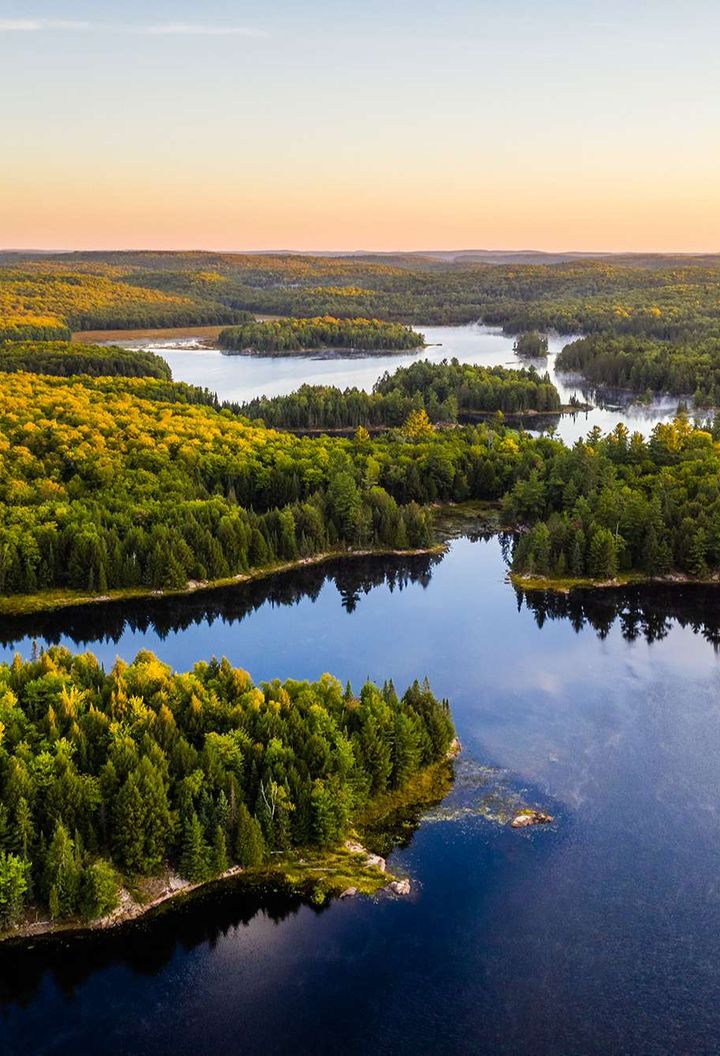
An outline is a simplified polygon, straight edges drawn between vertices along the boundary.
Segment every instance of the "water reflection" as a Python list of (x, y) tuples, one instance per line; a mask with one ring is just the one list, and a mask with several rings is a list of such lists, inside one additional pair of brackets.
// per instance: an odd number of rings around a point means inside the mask
[(588, 627), (593, 628), (601, 639), (606, 639), (614, 626), (619, 625), (623, 638), (629, 642), (644, 639), (648, 644), (666, 639), (674, 624), (701, 636), (717, 650), (720, 646), (720, 593), (717, 587), (697, 584), (647, 584), (598, 590), (576, 589), (565, 595), (547, 591), (516, 591), (519, 609), (525, 604), (532, 612), (538, 627), (542, 628), (547, 620), (558, 621), (568, 620), (578, 634)]
[(211, 626), (217, 621), (227, 624), (237, 623), (264, 606), (287, 607), (298, 605), (304, 598), (315, 602), (326, 584), (333, 583), (339, 592), (342, 607), (349, 613), (353, 612), (362, 598), (375, 588), (385, 584), (390, 591), (401, 590), (411, 584), (428, 585), (435, 565), (442, 559), (442, 555), (410, 555), (402, 558), (354, 557), (303, 568), (234, 587), (206, 590), (183, 596), (140, 599), (66, 608), (52, 612), (0, 618), (0, 644), (7, 649), (26, 639), (37, 639), (51, 645), (65, 640), (79, 646), (97, 642), (118, 643), (126, 633), (145, 634), (151, 631), (161, 640), (200, 624)]
[[(400, 557), (353, 557), (298, 569), (234, 587), (200, 591), (184, 596), (147, 598), (68, 608), (52, 612), (0, 618), (0, 645), (6, 652), (33, 639), (48, 645), (64, 642), (77, 646), (120, 642), (126, 634), (141, 636), (151, 633), (161, 641), (197, 626), (234, 625), (266, 606), (276, 608), (297, 606), (305, 600), (315, 603), (326, 586), (335, 585), (342, 608), (351, 615), (366, 596), (384, 586), (391, 593), (415, 585), (428, 588), (434, 571), (447, 555), (441, 554)], [(568, 621), (578, 634), (589, 626), (604, 640), (617, 625), (626, 641), (658, 642), (666, 638), (674, 624), (697, 633), (717, 649), (720, 645), (720, 590), (712, 585), (690, 584), (648, 584), (595, 590), (579, 588), (567, 593), (516, 588), (517, 608), (530, 610), (539, 629), (548, 621)], [(489, 542), (494, 535), (461, 518), (443, 526), (442, 538)], [(512, 538), (507, 532), (495, 536), (506, 570), (509, 562)]]
[(540, 360), (520, 360), (513, 352), (514, 338), (498, 329), (477, 324), (464, 326), (420, 327), (430, 345), (421, 352), (402, 352), (381, 356), (341, 358), (319, 358), (313, 355), (269, 358), (222, 355), (218, 349), (199, 349), (195, 338), (144, 341), (141, 345), (163, 356), (170, 365), (175, 379), (211, 389), (223, 400), (242, 403), (261, 395), (273, 396), (288, 394), (303, 384), (334, 385), (342, 388), (355, 386), (369, 391), (381, 375), (421, 358), (433, 362), (456, 357), (462, 362), (486, 366), (520, 367), (533, 365), (542, 373), (548, 371), (565, 405), (573, 398), (594, 404), (591, 410), (578, 412), (548, 423), (529, 418), (524, 424), (530, 429), (554, 425), (557, 435), (567, 443), (572, 443), (596, 425), (606, 433), (622, 421), (631, 429), (647, 435), (658, 421), (672, 420), (676, 412), (677, 398), (658, 398), (647, 404), (634, 403), (630, 394), (591, 389), (575, 375), (556, 372), (555, 364), (559, 352), (574, 336), (549, 334), (549, 356)]
[(263, 889), (251, 892), (226, 882), (200, 892), (149, 920), (130, 923), (118, 931), (94, 932), (64, 937), (48, 937), (36, 939), (32, 947), (10, 945), (0, 946), (0, 1006), (17, 1005), (24, 1008), (33, 1000), (42, 984), (50, 978), (66, 999), (72, 999), (78, 989), (94, 974), (109, 967), (122, 965), (138, 975), (152, 977), (167, 965), (179, 949), (187, 951), (207, 943), (212, 948), (220, 939), (255, 921), (277, 924), (299, 913), (304, 906), (307, 913), (318, 917), (326, 908), (305, 905), (299, 896), (281, 890)]

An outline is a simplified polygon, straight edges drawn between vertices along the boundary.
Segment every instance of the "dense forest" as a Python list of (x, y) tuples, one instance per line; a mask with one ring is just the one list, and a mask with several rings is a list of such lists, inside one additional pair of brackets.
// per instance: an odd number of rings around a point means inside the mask
[(391, 682), (379, 688), (368, 681), (358, 696), (327, 674), (315, 683), (292, 681), (253, 685), (248, 674), (223, 660), (197, 663), (189, 673), (175, 674), (150, 652), (140, 652), (130, 666), (118, 660), (108, 675), (92, 654), (76, 655), (54, 646), (34, 660), (0, 665), (0, 928), (15, 922), (30, 903), (46, 908), (53, 919), (99, 917), (117, 906), (121, 880), (155, 874), (169, 861), (189, 881), (201, 881), (224, 872), (232, 862), (245, 867), (260, 867), (269, 855), (299, 847), (333, 848), (344, 838), (356, 813), (385, 791), (403, 788), (416, 771), (446, 757), (454, 733), (447, 703), (436, 700), (427, 684), (414, 683), (400, 699)]
[(370, 393), (354, 388), (341, 389), (330, 386), (304, 386), (290, 394), (273, 398), (259, 397), (237, 408), (240, 413), (252, 419), (262, 419), (267, 426), (304, 430), (402, 426), (413, 411), (425, 411), (431, 422), (453, 423), (465, 417), (488, 412), (521, 413), (528, 410), (551, 413), (561, 409), (559, 394), (547, 375), (540, 375), (533, 369), (516, 371), (499, 367), (487, 368), (464, 364), (455, 359), (437, 364), (421, 361), (381, 377)]
[(9, 373), (20, 371), (57, 376), (70, 376), (81, 374), (98, 376), (150, 377), (172, 379), (171, 370), (163, 358), (149, 351), (124, 349), (119, 347), (88, 345), (69, 342), (39, 341), (0, 343), (0, 372)]
[[(425, 547), (431, 539), (431, 515), (419, 505), (478, 494), (499, 497), (507, 487), (520, 446), (517, 440), (492, 434), (481, 429), (468, 435), (436, 431), (422, 416), (391, 436), (351, 440), (302, 438), (252, 425), (230, 412), (187, 401), (188, 387), (153, 379), (65, 379), (19, 373), (0, 388), (0, 588), (3, 595), (66, 587), (101, 592), (114, 587), (183, 587), (188, 580), (219, 579), (331, 549), (372, 545), (392, 548)], [(167, 399), (174, 387), (177, 401)]]
[(707, 336), (675, 343), (649, 337), (617, 337), (592, 335), (567, 344), (557, 357), (556, 366), (558, 370), (582, 373), (588, 382), (613, 388), (655, 393), (666, 392), (678, 395), (690, 395), (697, 406), (720, 406), (720, 331), (715, 337)]
[[(432, 541), (431, 503), (505, 497), (508, 522), (535, 527), (521, 538), (515, 554), (515, 569), (543, 573), (606, 576), (618, 569), (663, 572), (676, 569), (699, 575), (720, 565), (720, 453), (714, 428), (700, 430), (681, 418), (672, 426), (659, 425), (648, 442), (620, 426), (606, 438), (596, 430), (570, 450), (554, 440), (513, 431), (497, 422), (438, 431), (425, 410), (413, 409), (401, 427), (373, 439), (361, 428), (353, 439), (303, 437), (275, 431), (211, 404), (209, 394), (162, 379), (54, 377), (18, 373), (0, 389), (0, 587), (3, 596), (65, 588), (98, 593), (117, 588), (183, 588), (189, 580), (219, 580), (315, 554), (349, 548), (423, 548)], [(412, 390), (411, 373), (425, 364), (415, 364), (399, 374)], [(394, 388), (393, 376), (378, 385)]]
[(612, 578), (618, 571), (658, 575), (679, 571), (699, 578), (718, 574), (720, 563), (720, 422), (709, 423), (706, 428), (695, 427), (682, 417), (672, 424), (658, 424), (647, 442), (621, 424), (605, 437), (596, 429), (572, 448), (540, 440), (533, 468), (513, 485), (505, 499), (505, 510), (512, 521), (529, 527), (520, 537), (514, 552), (513, 568), (516, 572), (558, 577)]
[(318, 257), (198, 253), (113, 252), (62, 254), (33, 260), (32, 256), (0, 255), (0, 318), (9, 323), (13, 316), (52, 316), (79, 330), (137, 325), (170, 325), (173, 313), (179, 325), (187, 325), (194, 310), (193, 323), (235, 321), (227, 315), (238, 310), (303, 317), (372, 318), (421, 324), (464, 323), (480, 320), (504, 326), (509, 333), (554, 329), (562, 333), (599, 332), (642, 334), (671, 339), (688, 334), (716, 332), (720, 323), (720, 261), (719, 257), (580, 260), (554, 264), (499, 264), (450, 262), (420, 256), (356, 257)]
[(291, 352), (326, 348), (376, 352), (420, 348), (424, 342), (423, 335), (404, 325), (363, 318), (345, 319), (325, 316), (307, 319), (288, 319), (260, 322), (251, 322), (222, 330), (218, 338), (218, 344), (227, 354), (250, 352), (259, 354), (282, 355)]
[[(329, 316), (339, 320), (371, 319), (422, 325), (482, 322), (503, 327), (507, 333), (541, 335), (549, 331), (597, 336), (594, 352), (567, 353), (567, 369), (578, 358), (601, 361), (591, 380), (610, 384), (630, 373), (629, 386), (699, 394), (705, 401), (714, 401), (717, 342), (720, 338), (720, 259), (716, 257), (624, 257), (544, 263), (488, 263), (408, 255), (319, 257), (198, 253), (111, 252), (62, 254), (37, 258), (30, 254), (0, 254), (0, 340), (67, 340), (71, 330), (248, 323), (250, 314), (261, 313), (307, 319)], [(620, 336), (645, 339), (631, 351), (632, 364), (612, 344)], [(256, 347), (268, 330), (261, 328), (247, 347)], [(277, 352), (299, 347), (282, 339)], [(344, 347), (360, 347), (356, 339)]]

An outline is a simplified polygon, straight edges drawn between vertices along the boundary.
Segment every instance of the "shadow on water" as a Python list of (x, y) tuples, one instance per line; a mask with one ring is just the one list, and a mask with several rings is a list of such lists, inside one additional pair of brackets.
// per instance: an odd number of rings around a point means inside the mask
[(169, 963), (179, 948), (187, 952), (202, 944), (213, 946), (232, 931), (245, 926), (260, 914), (277, 924), (296, 914), (305, 905), (316, 914), (322, 914), (327, 907), (310, 906), (297, 895), (271, 889), (239, 890), (237, 885), (227, 882), (196, 893), (190, 898), (170, 904), (151, 918), (129, 923), (118, 930), (39, 938), (30, 946), (10, 944), (0, 948), (0, 1020), (4, 1008), (14, 1005), (25, 1007), (33, 1001), (45, 979), (49, 976), (67, 999), (73, 998), (77, 989), (97, 972), (112, 966), (125, 966), (138, 975), (154, 976)]

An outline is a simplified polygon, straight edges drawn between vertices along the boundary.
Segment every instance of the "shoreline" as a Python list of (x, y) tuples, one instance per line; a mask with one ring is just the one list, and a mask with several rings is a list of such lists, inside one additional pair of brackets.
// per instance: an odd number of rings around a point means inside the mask
[(50, 919), (26, 920), (0, 933), (0, 946), (27, 946), (29, 939), (48, 942), (61, 937), (78, 937), (105, 932), (117, 933), (124, 927), (141, 920), (148, 920), (216, 887), (228, 887), (235, 882), (245, 891), (282, 889), (289, 895), (298, 896), (311, 905), (320, 906), (331, 900), (385, 894), (392, 897), (407, 897), (411, 892), (411, 879), (397, 876), (387, 869), (385, 858), (370, 851), (362, 842), (367, 821), (377, 822), (399, 810), (425, 809), (443, 800), (452, 787), (454, 772), (452, 764), (463, 748), (456, 735), (445, 758), (427, 766), (413, 775), (405, 787), (384, 793), (362, 811), (358, 824), (360, 837), (353, 828), (340, 846), (327, 850), (301, 848), (260, 866), (250, 868), (234, 865), (217, 876), (196, 882), (186, 881), (168, 866), (161, 874), (140, 879), (132, 893), (126, 880), (121, 888), (119, 906), (104, 916), (88, 921), (77, 918), (55, 921)]
[(607, 579), (594, 579), (590, 577), (571, 577), (555, 578), (523, 573), (510, 572), (508, 577), (513, 586), (527, 592), (546, 592), (566, 595), (575, 590), (601, 591), (619, 589), (630, 586), (695, 586), (716, 587), (720, 586), (720, 571), (713, 575), (701, 578), (691, 576), (682, 572), (671, 572), (660, 575), (632, 571)]
[(415, 355), (427, 348), (435, 346), (428, 344), (423, 344), (409, 348), (397, 348), (365, 349), (346, 347), (337, 347), (303, 348), (278, 350), (257, 350), (252, 348), (240, 349), (223, 348), (219, 345), (214, 346), (222, 355), (230, 358), (239, 357), (266, 358), (272, 359), (293, 358), (305, 358), (318, 360), (379, 358), (402, 354)]
[(67, 608), (106, 604), (126, 600), (182, 597), (204, 591), (211, 591), (268, 578), (274, 575), (310, 566), (320, 565), (337, 559), (372, 557), (407, 557), (431, 555), (447, 552), (447, 543), (439, 542), (428, 547), (401, 549), (383, 547), (375, 548), (327, 550), (314, 555), (272, 565), (216, 580), (191, 580), (182, 588), (161, 588), (139, 587), (117, 588), (100, 595), (92, 595), (85, 592), (59, 588), (32, 595), (13, 595), (0, 597), (0, 616), (17, 616), (56, 611)]
[[(55, 921), (51, 919), (29, 920), (0, 933), (0, 945), (26, 945), (29, 940), (50, 940), (60, 937), (74, 937), (103, 932), (116, 932), (135, 922), (149, 919), (165, 911), (170, 910), (200, 894), (207, 894), (215, 887), (227, 887), (234, 881), (247, 891), (257, 888), (286, 888), (288, 895), (298, 895), (313, 904), (322, 904), (330, 898), (341, 897), (350, 886), (350, 879), (358, 885), (353, 893), (376, 894), (398, 882), (398, 878), (386, 870), (384, 859), (372, 854), (359, 843), (348, 840), (344, 846), (325, 853), (298, 849), (298, 857), (289, 857), (251, 869), (235, 864), (217, 876), (195, 882), (186, 881), (169, 868), (161, 875), (144, 878), (137, 885), (146, 892), (152, 892), (162, 885), (161, 890), (146, 901), (139, 899), (125, 886), (121, 888), (119, 906), (104, 916), (89, 921), (78, 918)], [(323, 875), (337, 870), (339, 859), (342, 863), (342, 883), (330, 883), (326, 890), (322, 888)], [(389, 893), (396, 893), (391, 887)]]

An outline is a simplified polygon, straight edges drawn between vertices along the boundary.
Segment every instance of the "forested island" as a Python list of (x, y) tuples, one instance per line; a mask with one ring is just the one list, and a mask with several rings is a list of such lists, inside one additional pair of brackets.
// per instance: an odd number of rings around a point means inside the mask
[(116, 923), (144, 908), (130, 892), (153, 890), (147, 879), (171, 878), (169, 893), (237, 871), (257, 882), (286, 882), (318, 903), (352, 885), (373, 892), (393, 881), (360, 845), (343, 843), (369, 810), (395, 806), (413, 793), (413, 782), (426, 794), (422, 775), (447, 764), (454, 733), (447, 702), (435, 699), (427, 683), (414, 682), (400, 698), (389, 681), (381, 689), (368, 681), (358, 695), (327, 674), (319, 682), (274, 681), (255, 686), (247, 673), (223, 661), (198, 662), (188, 673), (175, 673), (147, 650), (128, 665), (119, 660), (108, 674), (91, 653), (77, 655), (55, 646), (30, 661), (0, 665), (0, 930), (23, 924), (25, 934), (39, 934), (67, 921), (76, 926), (100, 918)]
[(401, 324), (363, 318), (341, 319), (325, 316), (306, 319), (287, 319), (245, 323), (241, 325), (225, 329), (219, 334), (218, 345), (227, 354), (286, 355), (290, 353), (324, 349), (333, 351), (379, 353), (394, 350), (412, 350), (422, 347), (424, 343), (423, 335)]
[(456, 359), (435, 363), (421, 361), (382, 376), (369, 393), (359, 389), (304, 385), (294, 393), (271, 398), (260, 397), (238, 407), (239, 413), (253, 419), (262, 419), (267, 426), (294, 430), (340, 430), (361, 427), (382, 428), (401, 427), (413, 412), (425, 411), (431, 422), (455, 423), (465, 418), (499, 412), (514, 415), (525, 412), (553, 414), (562, 410), (559, 394), (547, 375), (539, 375), (534, 369), (512, 370), (500, 367), (487, 368), (461, 363)]
[(548, 351), (548, 339), (546, 335), (541, 334), (536, 331), (519, 334), (513, 345), (513, 350), (518, 356), (526, 358), (543, 358), (547, 357)]

